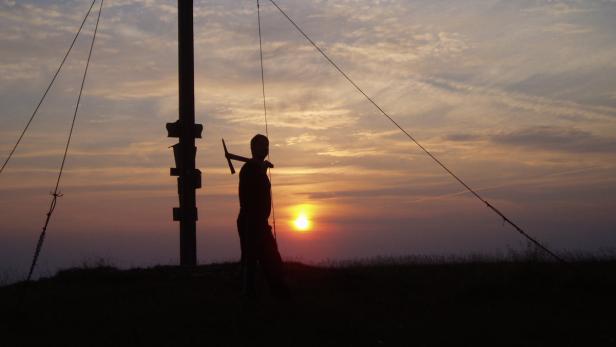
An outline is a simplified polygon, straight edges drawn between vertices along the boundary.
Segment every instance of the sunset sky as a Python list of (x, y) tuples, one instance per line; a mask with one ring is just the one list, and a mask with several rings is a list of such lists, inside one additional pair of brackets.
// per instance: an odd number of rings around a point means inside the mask
[[(278, 4), (392, 116), (463, 179), (525, 229), (553, 249), (597, 252), (616, 249), (616, 1), (496, 1), (278, 0)], [(268, 1), (263, 0), (261, 13), (271, 156), (273, 189), (279, 245), (284, 258), (309, 262), (372, 257), (379, 255), (499, 253), (526, 248), (524, 239), (453, 180), (369, 104), (307, 43)], [(123, 267), (178, 263), (178, 223), (171, 221), (172, 207), (178, 206), (176, 180), (168, 174), (174, 162), (164, 124), (178, 119), (177, 78), (177, 16), (175, 0), (106, 0), (62, 187), (62, 192), (40, 260), (39, 275), (102, 258)], [(205, 126), (204, 138), (198, 141), (197, 165), (203, 172), (203, 188), (198, 191), (198, 256), (201, 263), (239, 259), (239, 242), (235, 228), (238, 177), (230, 175), (220, 144), (223, 136), (231, 152), (249, 156), (249, 138), (264, 131), (255, 0), (195, 0), (195, 61), (196, 119)], [(12, 161), (0, 177), (0, 276), (23, 276), (28, 266), (46, 213), (61, 157), (95, 20), (94, 10), (64, 69)], [(0, 1), (0, 160), (6, 157), (65, 52), (91, 1)], [(308, 231), (295, 231), (294, 219), (303, 212), (311, 225)]]

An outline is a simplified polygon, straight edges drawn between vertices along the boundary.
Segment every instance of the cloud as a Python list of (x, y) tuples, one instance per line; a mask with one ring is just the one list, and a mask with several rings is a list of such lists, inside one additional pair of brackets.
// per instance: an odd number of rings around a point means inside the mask
[[(441, 185), (428, 185), (405, 187), (406, 188), (396, 187), (391, 187), (372, 189), (335, 190), (331, 190), (322, 192), (306, 193), (300, 193), (300, 195), (305, 195), (312, 199), (318, 200), (327, 199), (343, 199), (366, 198), (377, 198), (398, 197), (402, 197), (406, 199), (411, 199), (419, 197), (424, 198), (436, 195), (443, 195), (447, 193), (451, 193), (452, 189), (451, 185), (446, 183)], [(454, 195), (445, 195), (448, 197), (452, 197)]]
[(90, 95), (100, 96), (115, 101), (137, 99), (137, 100), (144, 99), (159, 98), (174, 97), (177, 93), (177, 82), (175, 78), (161, 76), (161, 78), (149, 80), (121, 81), (113, 85), (99, 86), (96, 89), (86, 92)]
[(493, 135), (485, 135), (469, 133), (456, 133), (450, 134), (445, 137), (446, 141), (463, 142), (470, 142), (474, 141), (487, 142), (499, 145), (533, 149), (545, 151), (553, 151), (573, 153), (612, 153), (616, 152), (616, 138), (599, 136), (589, 132), (573, 128), (546, 126), (540, 126), (538, 127), (524, 128), (508, 132), (503, 132)]
[(573, 24), (567, 23), (557, 23), (545, 28), (544, 31), (553, 33), (566, 34), (585, 34), (593, 32), (591, 28)]
[(591, 133), (573, 128), (565, 128), (544, 126), (540, 127), (522, 129), (507, 133), (503, 133), (489, 137), (495, 143), (513, 146), (527, 147), (544, 150), (549, 150), (564, 151), (574, 153), (585, 153), (590, 152), (609, 153), (616, 152), (616, 138), (609, 138), (596, 136)]
[(546, 4), (535, 7), (522, 9), (525, 13), (534, 13), (547, 15), (554, 16), (565, 16), (575, 14), (586, 13), (594, 11), (591, 8), (582, 6), (574, 2), (568, 1), (555, 0), (551, 0), (546, 2)]
[(317, 137), (308, 133), (303, 133), (302, 135), (290, 137), (286, 139), (286, 144), (291, 146), (292, 145), (300, 144), (308, 142), (312, 142), (316, 140), (318, 138)]
[(331, 147), (326, 150), (322, 152), (318, 152), (317, 155), (329, 156), (334, 157), (358, 158), (374, 156), (382, 156), (386, 155), (385, 151), (374, 148), (345, 149), (338, 149)]
[(449, 141), (460, 142), (464, 142), (477, 141), (482, 139), (483, 137), (482, 136), (477, 134), (463, 133), (452, 133), (454, 134), (449, 134), (445, 136), (445, 140)]
[(36, 68), (32, 62), (32, 59), (24, 59), (23, 61), (14, 63), (0, 63), (0, 71), (1, 79), (6, 81), (23, 80), (31, 80), (39, 76), (39, 69)]

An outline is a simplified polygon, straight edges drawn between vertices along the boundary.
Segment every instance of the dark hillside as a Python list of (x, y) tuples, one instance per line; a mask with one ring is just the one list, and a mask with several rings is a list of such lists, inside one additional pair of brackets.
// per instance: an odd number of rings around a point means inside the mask
[(23, 308), (16, 312), (15, 305), (22, 286), (18, 284), (0, 288), (0, 308), (3, 318), (0, 345), (5, 346), (36, 344), (45, 345), (106, 346), (200, 345), (207, 346), (275, 345), (294, 346), (426, 346), (430, 345), (543, 346), (616, 346), (616, 261), (579, 262), (571, 266), (543, 263), (486, 262), (465, 263), (356, 265), (341, 267), (314, 267), (296, 263), (286, 263), (289, 281), (295, 295), (291, 301), (278, 301), (271, 298), (265, 288), (261, 288), (260, 300), (254, 308), (245, 307), (240, 299), (238, 265), (234, 263), (202, 266), (192, 269), (160, 267), (122, 271), (109, 267), (61, 271), (55, 277), (31, 283)]

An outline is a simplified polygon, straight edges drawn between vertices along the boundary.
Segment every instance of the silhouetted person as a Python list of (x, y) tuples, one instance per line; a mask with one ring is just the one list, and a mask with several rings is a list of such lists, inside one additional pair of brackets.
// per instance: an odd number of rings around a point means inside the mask
[(256, 298), (255, 277), (257, 262), (260, 264), (273, 296), (284, 297), (288, 296), (288, 290), (283, 279), (282, 261), (271, 227), (268, 223), (271, 209), (271, 186), (266, 172), (267, 167), (264, 161), (269, 152), (269, 140), (263, 135), (258, 134), (252, 138), (251, 143), (252, 158), (243, 165), (240, 171), (239, 190), (240, 210), (237, 223), (241, 247), (241, 260), (243, 293), (249, 299)]

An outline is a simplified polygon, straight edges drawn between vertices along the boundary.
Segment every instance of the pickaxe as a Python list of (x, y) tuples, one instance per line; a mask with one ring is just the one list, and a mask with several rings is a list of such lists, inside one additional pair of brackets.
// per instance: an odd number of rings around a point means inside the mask
[[(231, 160), (234, 160), (244, 162), (251, 160), (251, 158), (249, 158), (234, 154), (228, 152), (224, 139), (222, 139), (222, 142), (225, 154), (225, 159), (226, 157), (231, 173), (231, 174), (235, 174), (235, 170)], [(267, 160), (264, 160), (263, 163), (265, 167), (269, 168), (273, 168), (274, 166), (272, 163)]]

